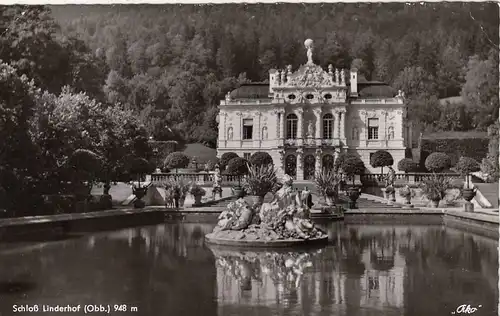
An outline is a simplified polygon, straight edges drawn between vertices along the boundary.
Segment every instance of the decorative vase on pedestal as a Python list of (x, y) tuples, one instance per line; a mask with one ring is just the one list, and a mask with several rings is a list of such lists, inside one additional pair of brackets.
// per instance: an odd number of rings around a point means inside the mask
[(201, 204), (202, 196), (203, 195), (194, 195), (194, 204), (192, 205), (199, 205)]
[(134, 202), (134, 208), (144, 208), (145, 206), (145, 202), (141, 199), (146, 195), (147, 189), (147, 187), (139, 187), (135, 188), (134, 186), (133, 190), (133, 194), (136, 196), (136, 200)]
[(348, 192), (349, 200), (350, 198), (349, 205), (348, 205), (350, 209), (357, 209), (357, 207), (356, 202), (360, 195), (360, 193), (359, 189), (355, 188), (349, 188)]
[(469, 202), (475, 197), (477, 189), (464, 188), (463, 190), (462, 188), (462, 195), (465, 201)]
[(438, 208), (440, 200), (431, 200), (431, 203), (434, 208)]

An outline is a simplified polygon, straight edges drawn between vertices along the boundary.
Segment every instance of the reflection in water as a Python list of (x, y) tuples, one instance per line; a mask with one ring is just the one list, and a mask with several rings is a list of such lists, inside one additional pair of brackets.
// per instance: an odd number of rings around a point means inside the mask
[(299, 286), (303, 275), (306, 269), (313, 267), (312, 258), (321, 253), (321, 249), (307, 252), (248, 251), (241, 251), (229, 250), (212, 246), (211, 249), (216, 259), (216, 263), (218, 286), (218, 296), (221, 303), (226, 303), (239, 302), (241, 297), (246, 297), (250, 303), (255, 295), (259, 301), (262, 295), (268, 295), (279, 300), (291, 295)]
[(350, 225), (336, 223), (326, 228), (330, 238), (330, 244), (319, 251), (264, 252), (250, 251), (230, 251), (219, 248), (207, 248), (204, 243), (204, 235), (212, 231), (213, 224), (169, 224), (96, 234), (78, 239), (26, 246), (17, 250), (0, 251), (0, 314), (11, 315), (13, 304), (112, 304), (121, 302), (139, 307), (139, 315), (186, 315), (191, 316), (256, 315), (377, 315), (434, 316), (449, 315), (461, 304), (483, 305), (474, 315), (496, 315), (498, 299), (498, 241), (440, 226), (364, 225)]

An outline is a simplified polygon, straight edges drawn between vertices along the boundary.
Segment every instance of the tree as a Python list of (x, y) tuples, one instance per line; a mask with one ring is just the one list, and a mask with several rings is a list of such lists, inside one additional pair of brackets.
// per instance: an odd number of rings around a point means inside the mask
[(232, 152), (227, 152), (222, 155), (220, 159), (220, 166), (221, 170), (224, 170), (228, 164), (230, 160), (231, 160), (234, 158), (239, 157), (236, 153)]
[(427, 157), (425, 161), (425, 165), (426, 169), (434, 173), (438, 173), (446, 170), (450, 168), (451, 166), (451, 160), (449, 156), (447, 154), (439, 152), (435, 152), (433, 153), (432, 153)]
[(370, 163), (372, 167), (376, 168), (381, 167), (381, 174), (383, 174), (383, 167), (390, 166), (394, 165), (394, 160), (391, 154), (388, 152), (384, 150), (377, 150), (372, 156), (370, 160)]
[(273, 164), (273, 160), (269, 153), (265, 152), (257, 152), (253, 154), (252, 154), (249, 160), (251, 164), (257, 166)]
[(355, 180), (354, 175), (359, 175), (364, 173), (365, 171), (365, 166), (363, 161), (357, 156), (353, 154), (346, 156), (342, 163), (340, 167), (344, 173), (350, 177), (352, 177), (353, 185)]
[(224, 172), (225, 174), (229, 175), (238, 176), (238, 181), (240, 187), (241, 185), (241, 177), (249, 172), (248, 167), (248, 161), (245, 159), (240, 157), (236, 157), (229, 160), (229, 161), (226, 168)]
[(189, 166), (190, 160), (188, 156), (181, 152), (173, 152), (167, 156), (164, 162), (164, 166), (167, 168), (172, 169), (185, 168)]
[(461, 157), (458, 162), (455, 168), (462, 176), (466, 177), (467, 181), (467, 186), (469, 189), (469, 177), (468, 177), (470, 173), (479, 171), (480, 169), (479, 163), (474, 159), (473, 158), (465, 157)]
[(462, 89), (462, 96), (470, 112), (474, 113), (473, 120), (474, 126), (481, 129), (487, 129), (485, 128), (498, 120), (498, 110), (499, 104), (498, 89), (498, 52), (492, 50), (487, 60), (480, 60), (478, 56), (474, 56), (470, 58), (467, 67), (467, 73), (465, 79), (465, 83)]

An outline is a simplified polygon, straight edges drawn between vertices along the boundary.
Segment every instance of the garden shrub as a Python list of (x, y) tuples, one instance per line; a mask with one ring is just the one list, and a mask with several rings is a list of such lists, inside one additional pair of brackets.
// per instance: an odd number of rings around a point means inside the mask
[(266, 152), (257, 152), (250, 156), (250, 163), (253, 165), (257, 166), (273, 164), (273, 160), (270, 154)]
[(470, 157), (479, 161), (488, 155), (489, 140), (486, 138), (466, 138), (464, 139), (422, 139), (420, 145), (420, 162), (422, 166), (430, 154), (434, 152), (439, 152), (446, 153), (450, 158), (452, 166), (456, 164), (461, 156), (465, 156)]
[(225, 172), (226, 174), (231, 175), (240, 176), (248, 173), (248, 162), (246, 159), (239, 157), (235, 157), (228, 162)]
[(441, 172), (446, 170), (450, 168), (451, 166), (451, 161), (450, 157), (446, 154), (441, 152), (437, 152), (430, 154), (425, 161), (425, 168), (431, 172)]
[(401, 160), (400, 160), (397, 165), (398, 170), (402, 171), (406, 173), (411, 172), (417, 172), (419, 168), (418, 164), (411, 159), (409, 158), (405, 158)]
[(382, 168), (381, 173), (383, 173), (383, 167), (390, 166), (394, 165), (394, 160), (391, 154), (388, 152), (384, 150), (378, 150), (371, 156), (370, 161), (370, 165), (375, 168), (381, 167)]
[(232, 152), (226, 152), (228, 153), (224, 153), (221, 157), (219, 163), (221, 169), (225, 169), (231, 159), (239, 157), (236, 153)]
[(190, 161), (189, 157), (185, 154), (181, 152), (173, 152), (167, 156), (164, 162), (164, 166), (167, 168), (172, 169), (184, 168), (188, 167)]

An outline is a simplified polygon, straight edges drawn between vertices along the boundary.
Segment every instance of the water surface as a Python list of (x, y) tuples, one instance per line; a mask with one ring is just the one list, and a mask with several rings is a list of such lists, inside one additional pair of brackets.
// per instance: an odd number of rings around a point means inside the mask
[(497, 315), (498, 295), (498, 241), (438, 225), (372, 225), (335, 223), (328, 227), (331, 243), (322, 249), (294, 252), (229, 251), (225, 249), (211, 249), (204, 245), (203, 235), (212, 230), (213, 224), (167, 224), (94, 234), (62, 241), (32, 245), (15, 249), (1, 245), (0, 278), (0, 315), (14, 315), (11, 306), (25, 304), (73, 305), (78, 304), (125, 304), (129, 307), (136, 307), (138, 311), (129, 313), (117, 312), (110, 315), (184, 315), (188, 316), (243, 315), (379, 315), (436, 316), (451, 315), (460, 305), (467, 304), (479, 309), (473, 315)]

